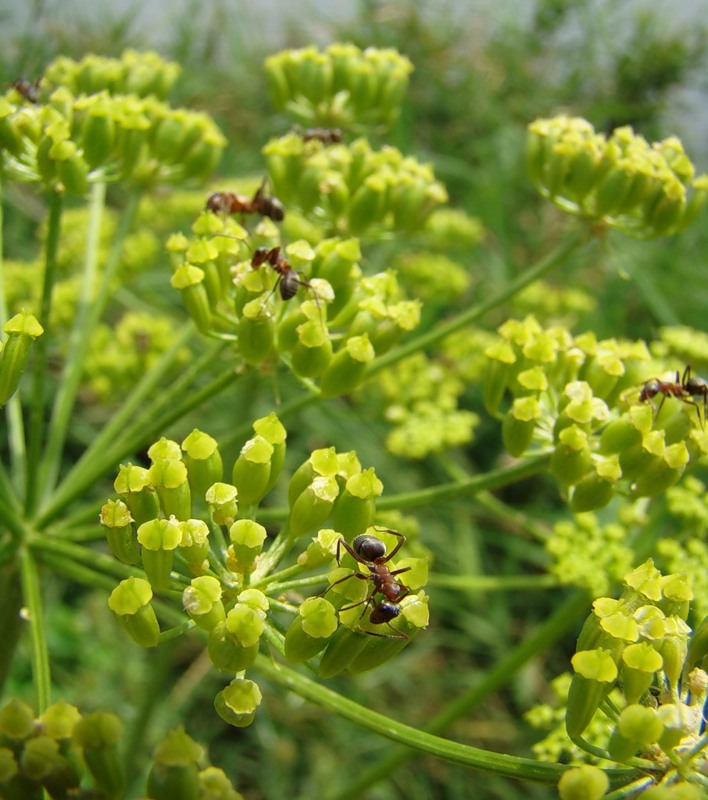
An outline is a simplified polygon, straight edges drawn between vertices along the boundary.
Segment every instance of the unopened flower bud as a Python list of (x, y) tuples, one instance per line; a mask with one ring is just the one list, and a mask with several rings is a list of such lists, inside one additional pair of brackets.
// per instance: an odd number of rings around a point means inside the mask
[(322, 397), (333, 397), (348, 393), (358, 386), (364, 378), (367, 366), (375, 357), (375, 352), (367, 335), (350, 337), (335, 355), (322, 376), (320, 386)]
[(136, 564), (140, 562), (140, 555), (137, 545), (136, 535), (132, 525), (133, 520), (127, 505), (121, 501), (109, 501), (101, 508), (100, 523), (105, 528), (108, 545), (111, 551), (119, 560), (126, 564)]
[(223, 464), (217, 441), (209, 435), (195, 428), (182, 442), (182, 448), (184, 452), (184, 461), (187, 468), (189, 485), (193, 496), (203, 498), (208, 490), (213, 484), (222, 480), (223, 476)]
[(73, 737), (82, 750), (83, 757), (100, 791), (108, 798), (115, 799), (122, 797), (125, 787), (125, 776), (119, 751), (118, 744), (122, 731), (122, 723), (115, 714), (97, 711), (83, 717), (74, 728)]
[(204, 283), (205, 275), (204, 270), (190, 264), (184, 264), (175, 271), (170, 280), (172, 287), (180, 291), (186, 309), (200, 333), (205, 334), (210, 331), (212, 324), (211, 310), (207, 293)]
[(581, 735), (592, 719), (600, 703), (611, 690), (617, 678), (617, 667), (611, 652), (603, 649), (576, 652), (572, 659), (574, 673), (569, 690), (565, 716), (566, 728), (569, 736), (574, 739)]
[(238, 508), (238, 490), (234, 485), (218, 482), (209, 487), (205, 494), (205, 499), (209, 506), (214, 524), (227, 526), (232, 524), (236, 516)]
[(138, 542), (143, 546), (142, 559), (145, 572), (152, 587), (157, 591), (166, 591), (170, 584), (170, 578), (174, 557), (174, 552), (181, 542), (182, 534), (177, 518), (172, 517), (168, 519), (157, 519), (146, 522), (139, 526), (137, 533)]
[(191, 498), (186, 465), (182, 460), (160, 458), (149, 468), (149, 478), (157, 493), (163, 513), (167, 516), (173, 516), (180, 520), (190, 519), (191, 513)]
[(239, 500), (242, 507), (247, 507), (255, 504), (263, 498), (268, 489), (272, 464), (272, 460), (275, 450), (274, 446), (262, 436), (256, 435), (245, 443), (233, 467), (232, 474), (232, 482), (237, 487)]
[(370, 468), (355, 475), (347, 480), (345, 489), (337, 498), (332, 517), (334, 527), (349, 541), (366, 530), (373, 522), (375, 514), (375, 498), (381, 495), (383, 489), (383, 485), (376, 475), (374, 469)]
[(8, 337), (0, 355), (0, 405), (4, 405), (16, 391), (22, 374), (25, 368), (34, 341), (43, 334), (43, 328), (32, 314), (23, 311), (16, 315), (6, 322), (3, 328)]
[(160, 629), (154, 610), (150, 602), (153, 595), (150, 583), (142, 578), (131, 577), (120, 582), (110, 595), (108, 604), (111, 609), (118, 617), (118, 621), (129, 636), (141, 646), (146, 647), (153, 647), (158, 644)]
[(159, 510), (159, 502), (156, 492), (150, 482), (149, 470), (143, 467), (130, 464), (120, 466), (114, 485), (115, 490), (121, 497), (130, 510), (136, 525), (139, 525), (158, 516)]
[(147, 787), (151, 800), (198, 800), (200, 796), (199, 765), (204, 755), (203, 748), (184, 732), (183, 728), (180, 727), (168, 733), (164, 740), (156, 746), (153, 756), (154, 762), (147, 779)]
[(605, 772), (598, 767), (586, 764), (581, 766), (572, 768), (563, 773), (558, 785), (560, 800), (600, 800), (606, 793), (609, 786), (609, 780)]
[(230, 538), (240, 571), (244, 572), (249, 571), (257, 556), (261, 553), (263, 545), (267, 537), (267, 531), (261, 524), (249, 519), (235, 521), (231, 526), (229, 532)]
[(316, 477), (308, 487), (297, 497), (290, 511), (290, 535), (296, 538), (317, 528), (328, 519), (331, 514), (340, 489), (335, 477)]
[(253, 721), (257, 708), (261, 701), (262, 695), (257, 685), (252, 681), (242, 678), (235, 678), (225, 689), (218, 693), (215, 699), (215, 708), (220, 717), (226, 722), (237, 727), (248, 727)]

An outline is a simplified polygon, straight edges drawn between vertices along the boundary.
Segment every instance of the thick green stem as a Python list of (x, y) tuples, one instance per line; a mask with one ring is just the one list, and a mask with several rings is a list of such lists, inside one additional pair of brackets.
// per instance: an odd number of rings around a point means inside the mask
[[(506, 684), (524, 664), (537, 654), (546, 650), (581, 619), (591, 600), (586, 593), (578, 591), (573, 594), (526, 639), (517, 646), (477, 683), (473, 684), (465, 693), (451, 702), (431, 722), (426, 728), (427, 733), (441, 733), (454, 721), (467, 714), (487, 696)], [(399, 749), (382, 758), (366, 770), (342, 792), (332, 796), (338, 800), (355, 800), (377, 783), (390, 777), (395, 769), (414, 756), (414, 751)], [(625, 777), (629, 774), (622, 772)]]
[(499, 293), (483, 303), (478, 304), (446, 321), (440, 323), (430, 330), (374, 360), (366, 372), (370, 376), (413, 354), (440, 342), (451, 334), (475, 322), (489, 311), (501, 305), (531, 283), (549, 273), (562, 264), (585, 242), (586, 237), (580, 233), (576, 233), (570, 239), (520, 275)]
[[(542, 763), (534, 760), (501, 754), (450, 741), (406, 725), (358, 704), (344, 697), (284, 665), (276, 663), (270, 658), (259, 654), (256, 664), (257, 669), (262, 675), (294, 692), (300, 696), (358, 725), (408, 747), (459, 765), (517, 779), (554, 784), (569, 767), (563, 765)], [(372, 787), (367, 782), (353, 797), (362, 798)], [(627, 776), (627, 771), (615, 771), (618, 775)]]
[(44, 628), (44, 618), (40, 584), (36, 561), (31, 551), (25, 547), (20, 551), (21, 576), (24, 602), (27, 607), (32, 645), (33, 667), (33, 676), (37, 694), (37, 707), (40, 714), (44, 712), (51, 701), (51, 684), (48, 651)]
[(9, 676), (17, 643), (19, 639), (23, 624), (20, 612), (23, 604), (23, 600), (21, 580), (15, 563), (4, 565), (0, 571), (0, 597), (2, 597), (2, 612), (0, 616), (0, 641), (2, 645), (0, 649), (0, 694)]
[(56, 191), (49, 194), (49, 211), (45, 258), (44, 278), (40, 306), (39, 320), (45, 332), (35, 342), (29, 421), (29, 443), (27, 456), (25, 506), (29, 516), (33, 513), (38, 500), (38, 484), (40, 460), (44, 431), (44, 420), (47, 389), (46, 384), (49, 346), (52, 340), (50, 322), (51, 303), (53, 290), (56, 279), (63, 203), (63, 195)]
[(555, 575), (515, 575), (511, 576), (459, 575), (438, 575), (434, 573), (429, 578), (428, 585), (437, 587), (452, 588), (470, 592), (478, 592), (520, 590), (543, 590), (560, 587), (561, 583)]

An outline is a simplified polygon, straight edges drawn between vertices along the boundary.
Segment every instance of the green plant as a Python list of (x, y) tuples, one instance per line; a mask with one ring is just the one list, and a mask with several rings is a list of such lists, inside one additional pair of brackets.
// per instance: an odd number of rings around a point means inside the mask
[[(560, 784), (563, 793), (645, 790), (704, 787), (705, 736), (698, 724), (683, 724), (678, 708), (695, 718), (705, 696), (705, 622), (689, 617), (690, 581), (703, 590), (705, 553), (690, 534), (663, 539), (650, 511), (701, 521), (699, 478), (682, 476), (703, 466), (708, 446), (703, 385), (678, 376), (676, 362), (708, 363), (706, 343), (689, 330), (668, 329), (655, 344), (571, 333), (566, 320), (589, 306), (581, 293), (544, 291), (542, 280), (571, 264), (594, 240), (623, 234), (647, 240), (681, 232), (698, 217), (708, 188), (674, 137), (652, 146), (627, 127), (605, 137), (584, 120), (566, 117), (538, 120), (528, 128), (527, 155), (530, 177), (542, 194), (574, 218), (565, 241), (498, 291), (459, 303), (468, 284), (449, 244), (474, 248), (482, 237), (480, 222), (442, 210), (448, 195), (430, 167), (392, 147), (377, 147), (361, 134), (371, 127), (384, 136), (404, 97), (412, 64), (396, 52), (342, 45), (282, 52), (265, 62), (273, 104), (305, 125), (343, 127), (345, 140), (293, 131), (264, 145), (270, 178), (236, 192), (241, 219), (229, 214), (223, 194), (149, 195), (163, 184), (202, 187), (227, 141), (208, 115), (170, 107), (165, 99), (178, 71), (151, 53), (55, 61), (44, 74), (36, 104), (13, 88), (0, 102), (3, 185), (34, 183), (46, 197), (48, 216), (42, 263), (25, 265), (37, 279), (4, 288), (2, 305), (13, 308), (0, 364), (0, 399), (6, 406), (5, 462), (0, 470), (2, 582), (7, 599), (0, 678), (7, 682), (27, 606), (37, 707), (45, 715), (52, 692), (40, 576), (43, 569), (102, 592), (124, 632), (142, 647), (166, 652), (170, 642), (200, 641), (205, 661), (232, 679), (211, 693), (217, 715), (241, 729), (257, 721), (264, 698), (278, 685), (370, 731), (455, 764), (522, 781)], [(548, 617), (425, 725), (405, 725), (324, 685), (324, 680), (397, 665), (419, 646), (438, 609), (427, 593), (432, 542), (404, 512), (463, 500), (477, 504), (499, 524), (520, 528), (526, 548), (513, 557), (547, 566), (546, 574), (476, 575), (431, 573), (430, 586), (472, 590), (549, 589), (559, 592)], [(579, 641), (567, 702), (567, 731), (578, 752), (613, 763), (603, 774), (546, 762), (457, 743), (438, 735), (564, 636), (594, 596), (609, 592), (623, 577), (627, 588), (620, 601), (597, 600)], [(152, 769), (148, 796), (205, 797), (197, 745), (180, 732), (159, 753), (172, 769)], [(552, 480), (556, 528), (490, 493), (539, 476)], [(446, 478), (424, 488), (383, 493), (401, 458), (431, 458)], [(352, 798), (409, 756), (394, 752), (331, 794)], [(494, 457), (478, 472), (452, 454), (483, 426)], [(109, 241), (102, 240), (107, 185), (120, 185), (128, 198)], [(84, 270), (77, 282), (68, 219), (86, 225)], [(600, 709), (617, 725), (603, 744), (581, 738)], [(537, 312), (488, 330), (482, 318), (527, 303)], [(116, 764), (101, 781), (83, 755), (105, 796), (122, 797), (125, 783)], [(28, 777), (16, 746), (0, 779), (11, 788)], [(670, 693), (646, 733), (644, 706), (653, 686)], [(136, 773), (143, 731), (136, 725), (127, 745), (127, 773)], [(162, 258), (153, 246), (164, 215), (175, 222)], [(392, 456), (377, 448), (372, 459), (364, 430), (384, 431)], [(206, 418), (229, 393), (235, 416), (220, 416), (213, 432)], [(359, 435), (356, 451), (336, 448), (348, 426)], [(464, 406), (466, 389), (482, 379), (474, 413)], [(30, 776), (52, 796), (63, 797), (53, 778)], [(652, 555), (677, 573), (662, 576), (650, 562), (630, 570)], [(87, 202), (85, 214), (64, 208), (72, 197)], [(86, 545), (104, 537), (113, 556)], [(625, 699), (611, 694), (621, 669)], [(103, 482), (117, 469), (114, 500)], [(16, 263), (2, 266), (4, 276), (23, 274)], [(705, 614), (705, 597), (695, 597), (696, 614)]]

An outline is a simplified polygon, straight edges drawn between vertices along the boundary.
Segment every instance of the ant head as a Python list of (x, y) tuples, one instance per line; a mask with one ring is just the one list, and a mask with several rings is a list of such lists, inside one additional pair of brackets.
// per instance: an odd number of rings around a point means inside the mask
[(642, 388), (639, 397), (639, 402), (645, 402), (656, 396), (661, 390), (659, 381), (655, 379), (651, 379), (646, 382)]
[(379, 539), (370, 535), (363, 534), (355, 538), (353, 542), (353, 549), (360, 557), (367, 561), (372, 562), (379, 558), (385, 557), (386, 549), (384, 543)]

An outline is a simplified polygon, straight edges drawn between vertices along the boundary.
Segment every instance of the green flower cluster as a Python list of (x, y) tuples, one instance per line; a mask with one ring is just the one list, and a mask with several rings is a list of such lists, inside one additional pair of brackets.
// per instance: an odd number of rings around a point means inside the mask
[(386, 231), (417, 232), (436, 208), (448, 201), (446, 188), (436, 180), (431, 164), (423, 164), (390, 146), (374, 151), (366, 138), (359, 138), (349, 144), (340, 143), (328, 145), (316, 140), (306, 141), (297, 133), (290, 133), (280, 138), (271, 140), (263, 148), (275, 192), (280, 200), (321, 222), (329, 231), (342, 235), (359, 235), (369, 230)]
[(349, 128), (356, 124), (389, 127), (396, 119), (407, 90), (409, 76), (413, 69), (411, 62), (393, 49), (368, 48), (363, 51), (351, 43), (334, 43), (321, 52), (315, 47), (283, 51), (266, 59), (265, 66), (271, 102), (277, 111), (287, 111), (301, 123), (329, 127)]
[(386, 437), (386, 447), (391, 453), (412, 458), (423, 458), (431, 453), (441, 452), (449, 448), (469, 443), (479, 422), (479, 416), (473, 412), (457, 408), (458, 399), (465, 388), (465, 383), (455, 370), (423, 354), (419, 353), (396, 364), (379, 374), (371, 385), (367, 384), (366, 395), (361, 402), (368, 402), (374, 393), (379, 394), (385, 405), (385, 419), (395, 427)]
[(601, 525), (596, 515), (588, 512), (575, 515), (572, 521), (565, 520), (556, 524), (545, 544), (545, 549), (554, 559), (549, 571), (564, 584), (586, 587), (595, 598), (605, 593), (631, 569), (635, 556), (634, 549), (629, 545), (627, 527), (619, 522)]
[[(268, 219), (258, 224), (251, 238), (234, 220), (203, 211), (193, 226), (196, 238), (175, 235), (167, 242), (173, 265), (172, 285), (179, 290), (189, 314), (202, 333), (233, 341), (241, 358), (250, 366), (268, 365), (279, 358), (302, 380), (318, 379), (321, 396), (329, 397), (349, 393), (363, 380), (368, 364), (395, 344), (403, 334), (417, 327), (420, 317), (420, 302), (401, 299), (395, 274), (390, 271), (364, 278), (358, 263), (361, 256), (358, 239), (324, 239), (313, 248), (303, 239), (281, 247), (275, 225)], [(308, 293), (308, 298), (298, 304), (285, 288)], [(253, 257), (256, 251), (269, 256), (263, 264)]]
[[(37, 718), (31, 708), (18, 700), (9, 700), (0, 710), (0, 795), (6, 800), (41, 800), (47, 796), (53, 799), (102, 797), (120, 800), (126, 796), (126, 776), (121, 753), (122, 722), (114, 713), (98, 711), (82, 715), (77, 708), (65, 702), (58, 702), (50, 706)], [(242, 795), (236, 791), (223, 770), (205, 765), (205, 750), (179, 728), (170, 732), (154, 750), (152, 767), (147, 779), (146, 795), (153, 800), (204, 800), (209, 797), (224, 800), (242, 800)]]
[[(657, 398), (658, 410), (649, 397), (642, 398), (641, 386), (650, 378), (642, 364), (650, 358), (645, 343), (610, 340), (598, 341), (591, 332), (574, 337), (563, 327), (544, 328), (531, 316), (521, 321), (511, 320), (499, 327), (500, 338), (486, 350), (488, 364), (484, 387), (484, 405), (492, 415), (501, 416), (503, 441), (510, 454), (519, 457), (535, 442), (552, 452), (550, 470), (569, 492), (570, 504), (576, 512), (593, 510), (608, 505), (619, 487), (634, 497), (655, 496), (676, 482), (689, 464), (708, 452), (708, 439), (693, 405), (673, 398)], [(504, 414), (499, 408), (507, 391), (514, 398)]]
[(666, 327), (659, 329), (659, 339), (653, 342), (651, 348), (653, 356), (662, 361), (675, 360), (691, 365), (694, 370), (701, 372), (708, 369), (708, 333), (688, 326), (676, 326)]
[(550, 119), (539, 119), (530, 124), (527, 142), (527, 161), (531, 178), (543, 195), (564, 210), (603, 227), (615, 228), (639, 238), (650, 238), (678, 233), (692, 223), (705, 202), (708, 185), (708, 175), (695, 176), (695, 169), (677, 138), (672, 137), (651, 145), (628, 127), (617, 128), (609, 138), (596, 132), (590, 123), (581, 118), (560, 116)]
[[(659, 774), (663, 783), (700, 780), (708, 765), (707, 741), (702, 737), (703, 709), (708, 693), (708, 619), (704, 619), (693, 634), (686, 623), (693, 591), (685, 575), (678, 573), (662, 575), (650, 559), (625, 576), (623, 593), (618, 600), (605, 597), (596, 600), (579, 636), (572, 662), (574, 673), (569, 689), (566, 711), (566, 728), (571, 739), (582, 745), (582, 735), (600, 707), (608, 713), (607, 756), (617, 762), (629, 762), (640, 753), (642, 765)], [(604, 702), (615, 685), (621, 686), (624, 707), (608, 706)]]
[(159, 98), (170, 88), (178, 69), (151, 53), (143, 55), (130, 51), (120, 60), (91, 56), (78, 63), (64, 57), (48, 67), (46, 84), (57, 82), (57, 87), (41, 98), (44, 102), (27, 104), (13, 89), (0, 99), (0, 170), (9, 180), (38, 183), (53, 191), (62, 191), (72, 195), (84, 195), (92, 182), (121, 180), (140, 186), (206, 179), (218, 163), (227, 141), (208, 115), (183, 109), (174, 109)]
[[(120, 582), (108, 600), (123, 630), (141, 646), (155, 647), (162, 635), (152, 601), (155, 592), (165, 595), (179, 589), (187, 617), (207, 634), (210, 660), (221, 671), (239, 674), (215, 699), (216, 710), (231, 725), (249, 725), (262, 698), (257, 685), (241, 674), (255, 662), (262, 640), (274, 645), (291, 661), (299, 663), (322, 653), (318, 674), (326, 678), (343, 670), (367, 670), (394, 656), (428, 621), (426, 596), (418, 590), (427, 582), (427, 558), (396, 558), (395, 568), (406, 570), (405, 590), (388, 620), (369, 619), (382, 602), (366, 560), (351, 565), (359, 568), (360, 580), (340, 580), (355, 573), (345, 565), (343, 544), (367, 533), (384, 543), (387, 553), (402, 538), (373, 526), (376, 513), (375, 503), (383, 488), (373, 469), (363, 469), (354, 452), (338, 453), (332, 448), (315, 451), (289, 478), (287, 520), (276, 538), (265, 551), (267, 532), (255, 519), (258, 505), (277, 483), (285, 460), (286, 432), (274, 413), (254, 422), (254, 435), (244, 444), (231, 469), (231, 483), (224, 482), (224, 465), (215, 439), (196, 429), (180, 444), (163, 438), (149, 448), (150, 468), (122, 465), (114, 486), (121, 499), (106, 502), (100, 516), (111, 552), (126, 565), (141, 565), (144, 577), (138, 573)], [(336, 557), (338, 581), (328, 596), (309, 597), (297, 606), (283, 600), (283, 591), (313, 584), (311, 577), (301, 582), (300, 574), (330, 565)], [(283, 566), (284, 558), (299, 548), (293, 563)], [(321, 575), (322, 589), (327, 588), (327, 573)], [(304, 537), (315, 535), (300, 547)]]

